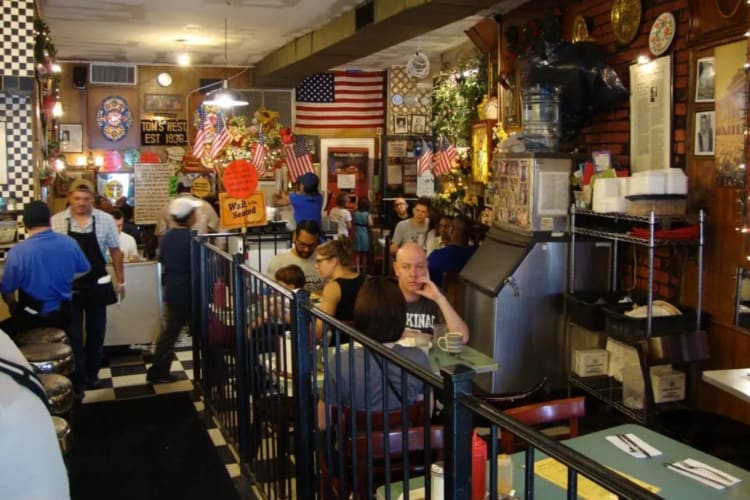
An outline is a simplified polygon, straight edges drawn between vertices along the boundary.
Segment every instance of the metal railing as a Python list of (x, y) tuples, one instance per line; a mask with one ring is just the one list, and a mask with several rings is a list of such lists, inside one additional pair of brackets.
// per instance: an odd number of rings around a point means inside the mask
[[(372, 497), (376, 488), (384, 484), (383, 497), (391, 499), (390, 484), (402, 479), (401, 471), (423, 477), (427, 499), (431, 490), (430, 465), (441, 456), (444, 462), (445, 498), (462, 500), (471, 496), (471, 442), (475, 416), (490, 422), (489, 451), (489, 490), (495, 499), (498, 430), (504, 428), (528, 444), (525, 456), (525, 499), (534, 498), (534, 455), (536, 449), (568, 466), (568, 498), (574, 498), (579, 473), (623, 498), (649, 499), (657, 496), (581, 454), (516, 421), (471, 394), (474, 371), (461, 365), (444, 369), (437, 375), (314, 307), (305, 289), (292, 293), (202, 237), (194, 237), (194, 290), (199, 290), (193, 323), (198, 329), (195, 363), (196, 380), (209, 410), (218, 421), (228, 441), (239, 456), (243, 473), (253, 484), (255, 492), (267, 498)], [(345, 387), (331, 385), (344, 371), (355, 372), (355, 348), (366, 374), (375, 365), (397, 383), (387, 381), (385, 374), (363, 389), (350, 383)], [(397, 420), (391, 423), (389, 387), (404, 396), (416, 380), (424, 397), (411, 406), (398, 403)], [(384, 395), (382, 405), (359, 413), (347, 410), (347, 402), (355, 399), (361, 389), (366, 402), (378, 391)], [(442, 424), (432, 424), (433, 406), (442, 408)], [(331, 411), (317, 411), (318, 400), (324, 399)], [(410, 448), (410, 442), (421, 442), (419, 449)]]

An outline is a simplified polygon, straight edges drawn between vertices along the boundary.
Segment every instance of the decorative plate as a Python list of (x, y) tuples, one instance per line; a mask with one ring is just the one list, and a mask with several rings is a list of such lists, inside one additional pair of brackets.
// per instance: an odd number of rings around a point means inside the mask
[(427, 95), (425, 95), (420, 98), (420, 104), (424, 106), (429, 106), (431, 103), (431, 97)]
[(658, 16), (651, 29), (649, 37), (649, 49), (654, 56), (659, 56), (667, 50), (673, 40), (676, 29), (676, 23), (674, 15), (668, 11)]
[(419, 101), (418, 97), (415, 95), (410, 94), (405, 96), (404, 100), (404, 104), (408, 107), (415, 107), (418, 105)]
[(403, 102), (403, 96), (400, 94), (394, 94), (392, 97), (392, 104), (397, 106), (402, 104)]
[(641, 0), (613, 0), (611, 12), (611, 23), (617, 42), (623, 45), (629, 44), (635, 37), (638, 31), (641, 19)]
[(126, 100), (120, 96), (107, 96), (101, 103), (97, 112), (96, 121), (102, 135), (107, 139), (114, 142), (124, 139), (133, 123), (133, 116)]
[(581, 14), (575, 17), (573, 24), (573, 30), (571, 42), (575, 43), (589, 40), (589, 34), (587, 24), (585, 19)]

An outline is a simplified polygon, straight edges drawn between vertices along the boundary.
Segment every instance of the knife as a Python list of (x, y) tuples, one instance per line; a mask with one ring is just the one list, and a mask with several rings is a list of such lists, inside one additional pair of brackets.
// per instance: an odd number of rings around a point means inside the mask
[(630, 438), (625, 434), (617, 434), (618, 438), (625, 443), (636, 450), (644, 454), (646, 458), (650, 458), (653, 456), (648, 452), (636, 442)]
[(673, 469), (681, 472), (691, 477), (697, 478), (722, 487), (722, 488), (726, 488), (729, 484), (707, 476), (698, 473), (674, 463), (663, 463), (668, 468)]

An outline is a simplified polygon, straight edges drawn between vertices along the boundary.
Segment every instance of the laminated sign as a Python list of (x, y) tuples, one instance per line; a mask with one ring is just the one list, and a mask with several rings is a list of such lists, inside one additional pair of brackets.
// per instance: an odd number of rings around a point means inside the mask
[(241, 199), (235, 198), (230, 196), (226, 193), (219, 193), (221, 226), (228, 229), (251, 226), (261, 226), (267, 224), (264, 196), (262, 191), (257, 191), (248, 197)]
[(222, 181), (226, 191), (229, 196), (239, 199), (245, 199), (257, 191), (258, 179), (257, 172), (248, 160), (233, 160), (225, 169), (222, 176)]

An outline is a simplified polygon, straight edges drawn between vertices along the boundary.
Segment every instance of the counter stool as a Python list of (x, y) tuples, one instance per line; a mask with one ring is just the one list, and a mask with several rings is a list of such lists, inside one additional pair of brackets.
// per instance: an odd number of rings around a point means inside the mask
[(63, 456), (65, 456), (70, 446), (70, 427), (68, 423), (64, 418), (57, 416), (51, 416), (54, 425), (60, 448)]
[(29, 344), (18, 347), (27, 360), (32, 366), (35, 373), (55, 373), (68, 376), (72, 374), (74, 370), (74, 362), (73, 351), (69, 345), (60, 343), (40, 343), (36, 344)]
[(52, 415), (62, 416), (69, 414), (73, 406), (74, 398), (74, 394), (72, 382), (68, 377), (54, 373), (40, 373), (38, 376), (50, 400), (50, 411)]
[(57, 343), (69, 344), (68, 339), (64, 330), (56, 328), (35, 328), (21, 332), (14, 336), (13, 341), (19, 346), (30, 344)]

